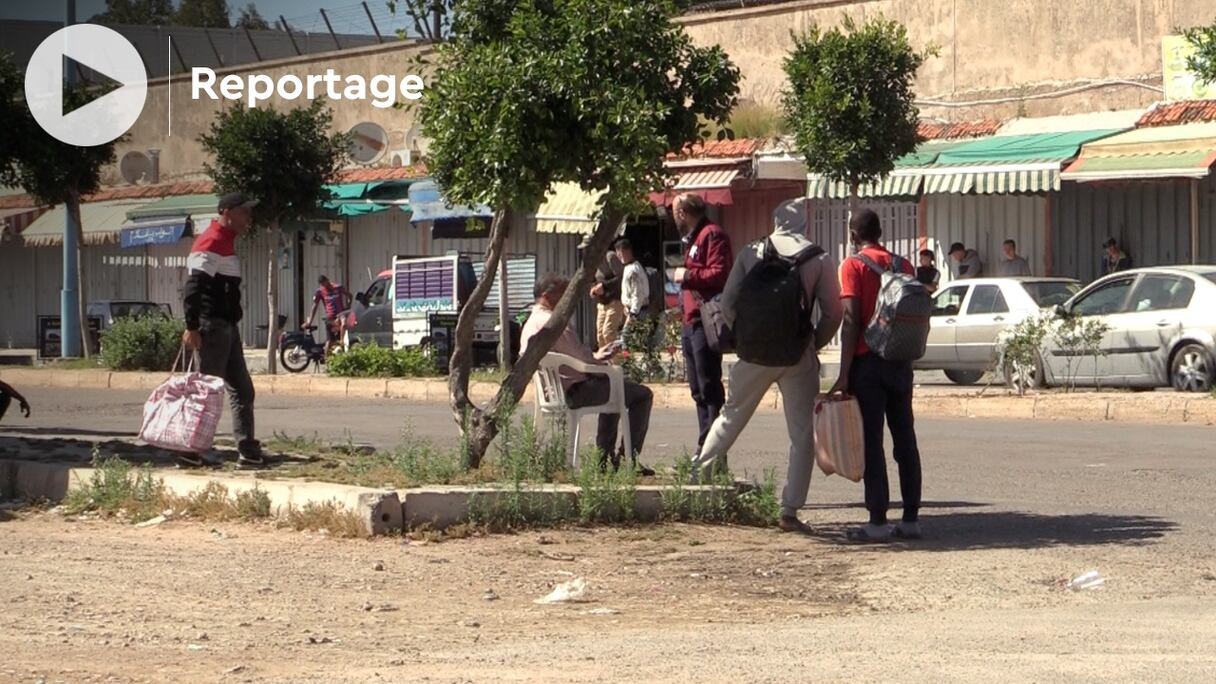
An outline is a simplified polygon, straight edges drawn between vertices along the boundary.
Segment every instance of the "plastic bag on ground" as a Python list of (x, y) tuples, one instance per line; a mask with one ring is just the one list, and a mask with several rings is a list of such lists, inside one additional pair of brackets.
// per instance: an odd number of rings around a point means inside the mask
[(826, 475), (837, 474), (854, 482), (859, 482), (864, 474), (864, 436), (861, 412), (857, 400), (851, 397), (840, 400), (821, 399), (816, 403), (814, 421), (816, 463)]
[(558, 585), (546, 596), (535, 600), (534, 603), (541, 604), (549, 604), (575, 602), (582, 600), (587, 592), (587, 584), (585, 579), (580, 576), (574, 579)]

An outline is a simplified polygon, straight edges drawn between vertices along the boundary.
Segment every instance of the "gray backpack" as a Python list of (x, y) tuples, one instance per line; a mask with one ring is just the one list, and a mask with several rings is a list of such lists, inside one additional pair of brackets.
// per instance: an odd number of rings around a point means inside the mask
[(892, 254), (891, 269), (884, 269), (867, 256), (858, 254), (857, 258), (880, 277), (881, 282), (873, 317), (864, 330), (865, 342), (872, 352), (884, 359), (892, 361), (914, 361), (924, 356), (930, 325), (930, 318), (933, 308), (932, 300), (926, 287), (913, 276), (902, 271), (903, 258)]

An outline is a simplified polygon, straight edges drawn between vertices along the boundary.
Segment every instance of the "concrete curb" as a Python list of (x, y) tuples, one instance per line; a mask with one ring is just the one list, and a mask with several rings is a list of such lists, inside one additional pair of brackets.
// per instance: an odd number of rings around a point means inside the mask
[[(439, 530), (472, 520), (477, 508), (490, 515), (517, 491), (507, 486), (434, 486), (395, 491), (313, 481), (263, 478), (224, 474), (200, 474), (158, 470), (153, 473), (170, 494), (185, 497), (215, 483), (223, 486), (230, 497), (257, 489), (265, 492), (270, 501), (271, 516), (284, 519), (292, 510), (307, 506), (331, 503), (357, 516), (369, 536), (389, 534), (426, 525)], [(61, 502), (72, 491), (81, 487), (92, 478), (95, 469), (67, 464), (17, 460), (0, 460), (0, 496), (38, 501)], [(570, 519), (576, 510), (582, 489), (572, 485), (525, 485), (518, 491), (527, 499), (526, 508), (533, 511), (560, 513), (559, 518)], [(660, 521), (664, 511), (663, 496), (669, 487), (646, 485), (634, 488), (633, 519), (640, 522)], [(717, 492), (721, 497), (723, 489), (709, 486), (687, 485), (682, 487), (687, 497), (686, 506), (699, 498), (706, 502)], [(724, 493), (731, 497), (749, 487), (749, 483), (736, 483), (736, 487)]]
[[(1216, 423), (1216, 399), (1200, 395), (1194, 396), (1170, 393), (1148, 393), (1144, 394), (1079, 392), (1070, 394), (1037, 394), (1025, 396), (928, 395), (921, 393), (914, 397), (914, 411), (923, 416), (938, 418), (988, 418), (1042, 420), (1120, 421), (1137, 423), (1210, 425)], [(262, 394), (363, 399), (390, 398), (419, 402), (446, 403), (448, 399), (446, 379), (350, 379), (307, 374), (297, 375), (254, 376), (255, 389)], [(5, 371), (5, 380), (17, 386), (138, 390), (150, 391), (163, 382), (166, 376), (160, 373), (14, 369)], [(684, 384), (650, 385), (655, 397), (654, 407), (664, 409), (691, 410), (694, 405)], [(496, 383), (476, 382), (469, 385), (473, 401), (480, 403), (490, 400), (500, 387)], [(760, 410), (777, 411), (783, 409), (780, 392), (773, 388), (761, 403)], [(519, 403), (528, 405), (534, 400), (530, 385)]]
[[(527, 509), (542, 511), (565, 511), (571, 515), (576, 509), (581, 488), (573, 485), (525, 485), (518, 491), (506, 486), (465, 487), (457, 486), (436, 486), (398, 491), (403, 507), (403, 519), (406, 529), (427, 525), (439, 530), (471, 520), (477, 506), (488, 512), (513, 495), (518, 494), (527, 499)], [(640, 522), (657, 522), (663, 515), (663, 494), (671, 488), (655, 485), (640, 485), (635, 488), (633, 507), (633, 520)], [(686, 485), (681, 487), (691, 501), (700, 498), (708, 500), (714, 492), (723, 493), (723, 488), (698, 485)], [(727, 490), (725, 495), (733, 496), (743, 489), (737, 484), (735, 489)]]
[[(396, 491), (301, 480), (278, 480), (217, 474), (207, 475), (157, 470), (153, 477), (162, 480), (167, 491), (178, 496), (188, 496), (214, 483), (224, 486), (231, 497), (258, 488), (269, 497), (272, 516), (279, 518), (286, 517), (291, 510), (302, 508), (310, 504), (319, 505), (331, 502), (359, 517), (368, 535), (380, 535), (400, 530), (402, 526), (402, 506)], [(92, 468), (32, 461), (1, 461), (0, 466), (0, 493), (17, 498), (60, 502), (72, 491), (84, 485), (95, 474)]]

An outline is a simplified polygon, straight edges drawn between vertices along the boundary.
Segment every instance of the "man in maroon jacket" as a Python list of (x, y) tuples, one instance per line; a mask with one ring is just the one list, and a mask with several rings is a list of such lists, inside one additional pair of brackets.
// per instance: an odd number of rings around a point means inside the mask
[(697, 410), (699, 426), (698, 453), (725, 400), (725, 392), (722, 381), (722, 355), (709, 347), (700, 317), (700, 304), (721, 294), (724, 289), (734, 260), (730, 240), (721, 227), (708, 220), (705, 200), (697, 194), (685, 194), (675, 198), (673, 214), (686, 248), (684, 266), (675, 270), (674, 280), (681, 285), (681, 303), (683, 314), (682, 346), (688, 382)]

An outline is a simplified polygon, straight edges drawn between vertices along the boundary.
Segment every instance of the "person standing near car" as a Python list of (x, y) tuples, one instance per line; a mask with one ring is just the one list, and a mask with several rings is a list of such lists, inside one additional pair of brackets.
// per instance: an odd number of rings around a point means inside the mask
[(923, 284), (931, 295), (938, 289), (940, 281), (940, 272), (935, 265), (934, 251), (927, 249), (923, 249), (918, 253), (919, 261), (919, 265), (916, 271), (916, 277), (919, 282)]
[(1016, 243), (1013, 239), (1007, 239), (1003, 242), (1002, 251), (1002, 258), (997, 266), (997, 275), (1001, 277), (1012, 277), (1031, 276), (1032, 274), (1028, 261), (1017, 254)]
[(626, 318), (624, 305), (621, 300), (621, 290), (624, 271), (624, 265), (611, 247), (596, 274), (596, 283), (589, 291), (597, 306), (596, 331), (598, 347), (604, 348), (616, 341), (620, 336)]
[(699, 307), (702, 303), (720, 295), (725, 287), (734, 260), (730, 241), (724, 230), (708, 218), (706, 201), (697, 194), (684, 194), (676, 198), (673, 207), (673, 215), (686, 246), (684, 266), (675, 270), (673, 280), (681, 285), (681, 304), (683, 313), (682, 345), (687, 379), (697, 411), (699, 430), (697, 446), (699, 452), (714, 421), (718, 416), (725, 401), (725, 391), (722, 381), (722, 353), (710, 347), (702, 321)]
[[(254, 387), (246, 365), (238, 324), (243, 316), (241, 301), (241, 270), (235, 247), (235, 240), (248, 230), (252, 222), (252, 210), (258, 202), (239, 193), (229, 193), (221, 197), (218, 206), (219, 215), (195, 241), (187, 260), (187, 278), (183, 290), (186, 329), (181, 339), (185, 350), (198, 352), (202, 373), (222, 378), (226, 384), (233, 421), (233, 434), (237, 444), (239, 464), (254, 467), (265, 465), (265, 459), (254, 429)], [(187, 465), (202, 466), (204, 462), (200, 455), (181, 453), (177, 458)]]
[(948, 254), (952, 262), (951, 266), (954, 279), (970, 279), (983, 277), (983, 265), (976, 250), (966, 248), (964, 244), (960, 242), (952, 243)]
[[(828, 395), (855, 396), (862, 414), (865, 458), (864, 481), (865, 501), (869, 514), (868, 524), (850, 531), (848, 536), (853, 541), (882, 542), (893, 538), (920, 538), (918, 518), (921, 496), (921, 466), (913, 415), (913, 369), (910, 361), (891, 361), (880, 356), (867, 345), (864, 331), (877, 310), (882, 281), (876, 270), (898, 270), (914, 276), (910, 263), (891, 254), (880, 242), (882, 231), (878, 215), (867, 209), (855, 213), (849, 221), (850, 237), (857, 254), (844, 260), (839, 269), (843, 310), (840, 375)], [(903, 519), (895, 528), (889, 526), (887, 518), (890, 496), (884, 447), (884, 419), (892, 435), (894, 457), (898, 465), (903, 506)]]
[(1114, 273), (1131, 269), (1133, 265), (1132, 259), (1121, 247), (1117, 240), (1112, 237), (1107, 240), (1103, 245), (1104, 249), (1104, 257), (1102, 265), (1102, 275), (1109, 275)]
[(318, 277), (318, 288), (314, 293), (312, 310), (304, 327), (308, 328), (312, 326), (319, 307), (324, 307), (324, 320), (328, 342), (332, 344), (340, 339), (339, 323), (341, 319), (341, 313), (350, 309), (353, 297), (343, 285), (332, 283), (325, 274)]

